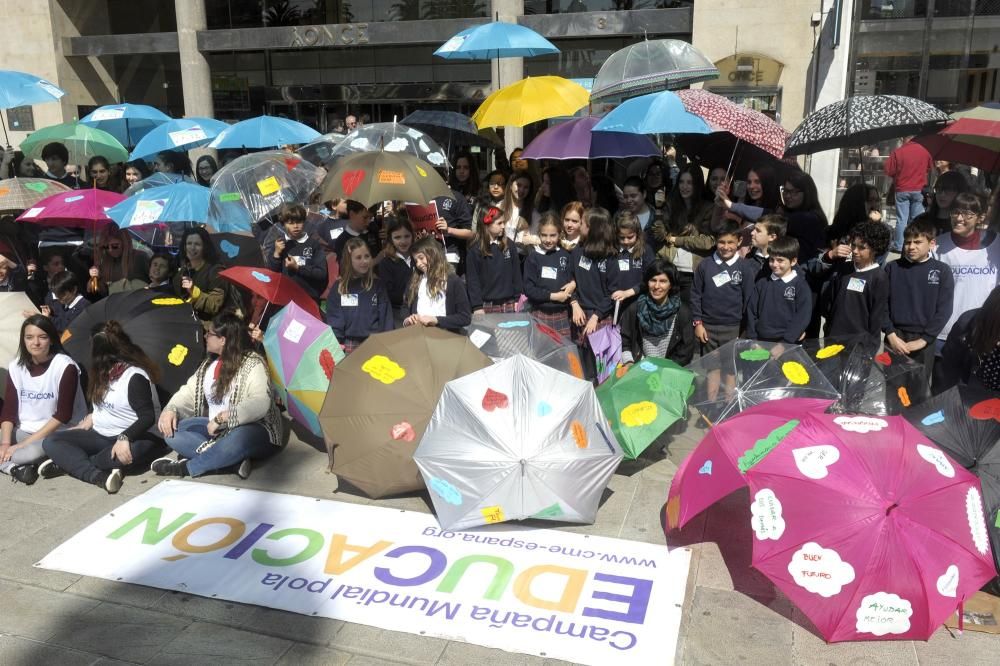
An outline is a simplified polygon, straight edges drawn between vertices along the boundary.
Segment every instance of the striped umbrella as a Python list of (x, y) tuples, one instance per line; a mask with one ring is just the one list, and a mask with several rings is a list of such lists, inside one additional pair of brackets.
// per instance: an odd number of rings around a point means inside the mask
[(18, 213), (31, 208), (38, 202), (48, 197), (71, 189), (60, 182), (44, 178), (12, 178), (0, 181), (0, 214)]

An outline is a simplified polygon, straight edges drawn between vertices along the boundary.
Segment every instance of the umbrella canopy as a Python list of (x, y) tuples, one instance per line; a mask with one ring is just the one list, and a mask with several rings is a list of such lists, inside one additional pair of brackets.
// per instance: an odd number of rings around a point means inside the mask
[(70, 191), (69, 187), (59, 182), (44, 178), (24, 178), (16, 177), (0, 181), (0, 213), (6, 214), (13, 213), (19, 213), (32, 207), (45, 198), (65, 192)]
[(562, 116), (571, 116), (589, 103), (589, 95), (588, 91), (578, 84), (557, 76), (527, 77), (491, 93), (471, 117), (479, 128), (510, 126), (523, 126), (535, 121)]
[(511, 57), (529, 57), (560, 53), (559, 49), (541, 35), (529, 28), (518, 24), (496, 21), (463, 30), (452, 37), (434, 52), (435, 56), (451, 60), (488, 60)]
[(160, 223), (179, 223), (183, 222), (204, 223), (213, 230), (221, 232), (251, 232), (253, 223), (247, 210), (237, 201), (222, 201), (210, 198), (210, 189), (193, 183), (178, 182), (168, 185), (147, 189), (118, 203), (107, 211), (107, 215), (121, 228), (125, 228)]
[(841, 396), (815, 365), (806, 351), (801, 346), (776, 344), (743, 339), (737, 339), (699, 358), (686, 367), (697, 374), (694, 393), (689, 401), (709, 423), (715, 424), (754, 405), (785, 398), (810, 398), (837, 401)]
[(687, 111), (680, 97), (673, 92), (665, 91), (645, 95), (627, 100), (605, 116), (602, 120), (593, 127), (594, 132), (610, 131), (637, 134), (707, 134), (711, 132), (709, 125), (701, 118)]
[(149, 189), (183, 182), (195, 184), (195, 182), (192, 178), (179, 174), (160, 172), (155, 172), (147, 177), (134, 183), (125, 190), (123, 194), (127, 197), (136, 195)]
[(553, 329), (526, 314), (486, 314), (476, 317), (468, 328), (470, 340), (484, 353), (495, 361), (521, 354), (554, 369), (560, 370), (580, 379), (584, 377), (577, 345)]
[(611, 101), (666, 90), (677, 90), (698, 82), (713, 80), (719, 77), (719, 71), (707, 57), (688, 42), (671, 39), (645, 40), (618, 50), (604, 61), (594, 80), (591, 97), (593, 101)]
[(339, 133), (329, 133), (323, 135), (319, 138), (301, 147), (295, 151), (301, 157), (317, 167), (325, 167), (334, 159), (333, 150), (347, 135)]
[(645, 157), (660, 155), (660, 149), (648, 137), (637, 134), (614, 132), (595, 132), (591, 131), (601, 118), (594, 116), (572, 119), (549, 128), (544, 131), (525, 148), (522, 157), (526, 159), (549, 159), (558, 160)]
[(322, 316), (315, 301), (292, 279), (282, 274), (263, 268), (255, 269), (242, 266), (236, 266), (220, 271), (220, 276), (257, 294), (270, 304), (281, 306), (294, 302), (302, 309), (318, 319)]
[(39, 77), (27, 73), (11, 70), (0, 70), (0, 109), (6, 109), (56, 101), (65, 95), (64, 91), (48, 81)]
[(597, 394), (604, 414), (624, 452), (627, 459), (634, 459), (675, 422), (687, 417), (687, 400), (693, 389), (694, 374), (667, 359), (649, 357), (632, 366), (622, 376), (614, 375), (598, 387)]
[(344, 359), (345, 355), (330, 326), (301, 308), (295, 302), (291, 302), (270, 319), (264, 335), (263, 343), (272, 380), (291, 417), (318, 436), (323, 435), (319, 420), (319, 413), (328, 390), (334, 367)]
[(789, 134), (781, 125), (762, 113), (745, 106), (737, 104), (722, 96), (705, 90), (695, 89), (677, 91), (685, 109), (705, 120), (713, 130), (709, 135), (699, 135), (698, 139), (714, 139), (716, 134), (722, 133), (731, 136), (734, 150), (737, 140), (751, 144), (776, 158), (783, 156)]
[(126, 104), (101, 106), (80, 120), (80, 123), (102, 130), (112, 135), (124, 146), (133, 147), (141, 139), (155, 128), (171, 120), (170, 117), (153, 107), (144, 105), (124, 103)]
[(1000, 569), (1000, 476), (1000, 421), (996, 418), (1000, 413), (1000, 398), (994, 393), (962, 385), (952, 388), (914, 407), (904, 415), (909, 422), (928, 437), (960, 465), (980, 478), (995, 563)]
[(17, 221), (34, 223), (46, 226), (56, 226), (89, 228), (100, 227), (112, 222), (106, 211), (126, 198), (122, 195), (114, 192), (91, 188), (58, 193), (41, 200), (18, 217)]
[(864, 146), (899, 137), (928, 132), (945, 124), (949, 119), (947, 114), (928, 103), (911, 97), (892, 95), (851, 96), (845, 100), (828, 105), (809, 114), (792, 133), (786, 147), (786, 156), (809, 154), (831, 149)]
[(454, 199), (454, 193), (433, 167), (409, 154), (379, 151), (353, 154), (340, 159), (326, 177), (321, 187), (320, 200), (326, 201), (338, 198), (355, 200), (369, 207), (387, 200), (423, 203), (442, 196)]
[(154, 159), (158, 153), (166, 151), (178, 151), (182, 152), (207, 145), (224, 130), (230, 127), (227, 123), (210, 118), (192, 117), (180, 119), (171, 119), (148, 132), (137, 144), (129, 157), (130, 160), (142, 159), (148, 161)]
[(969, 165), (991, 172), (1000, 171), (1000, 120), (989, 120), (964, 117), (941, 129), (938, 133), (917, 137), (915, 141), (925, 146), (935, 159)]
[(305, 144), (315, 140), (321, 136), (318, 132), (304, 124), (285, 118), (263, 115), (236, 123), (221, 132), (208, 146), (217, 149), (252, 149), (273, 148), (295, 144)]
[(440, 143), (451, 145), (471, 145), (487, 147), (498, 145), (495, 133), (488, 134), (480, 131), (473, 120), (469, 116), (453, 111), (425, 110), (416, 110), (401, 120), (402, 124), (424, 132)]
[(28, 297), (25, 292), (0, 292), (0, 389), (5, 389), (8, 375), (8, 365), (17, 358), (20, 341), (21, 327), (25, 318), (22, 313), (38, 314), (38, 309)]
[(226, 165), (215, 174), (212, 180), (211, 199), (219, 204), (236, 203), (245, 208), (254, 221), (259, 221), (270, 215), (287, 203), (306, 203), (322, 179), (323, 171), (299, 156), (282, 151), (266, 151), (242, 156)]
[(372, 498), (420, 490), (423, 483), (412, 456), (434, 412), (445, 385), (449, 381), (489, 366), (491, 361), (466, 338), (437, 328), (412, 326), (393, 331), (372, 335), (337, 366), (319, 417), (332, 461), (331, 470)]
[(255, 268), (265, 267), (261, 246), (254, 237), (243, 234), (221, 232), (210, 234), (211, 239), (216, 248), (217, 253), (224, 263), (230, 266), (241, 266)]
[(195, 316), (190, 304), (181, 299), (147, 290), (136, 290), (111, 295), (87, 307), (62, 334), (62, 342), (68, 354), (83, 368), (90, 368), (91, 341), (93, 329), (110, 320), (118, 321), (133, 342), (142, 349), (159, 368), (161, 376), (158, 386), (171, 395), (179, 389), (196, 370), (204, 354), (201, 325)]
[(578, 523), (593, 523), (603, 491), (622, 458), (621, 450), (605, 430), (604, 419), (592, 385), (521, 356), (516, 356), (447, 383), (413, 458), (430, 491), (440, 525), (446, 530), (461, 530), (480, 525), (531, 518)]
[(70, 164), (86, 164), (92, 156), (102, 156), (111, 163), (128, 161), (128, 152), (116, 138), (107, 132), (76, 122), (68, 122), (44, 128), (31, 133), (28, 138), (21, 143), (21, 150), (27, 158), (40, 159), (44, 146), (51, 142), (60, 142), (67, 148)]
[(357, 153), (379, 151), (409, 154), (436, 167), (446, 167), (447, 157), (439, 145), (425, 133), (398, 123), (369, 123), (352, 131), (334, 148), (332, 153), (333, 159)]

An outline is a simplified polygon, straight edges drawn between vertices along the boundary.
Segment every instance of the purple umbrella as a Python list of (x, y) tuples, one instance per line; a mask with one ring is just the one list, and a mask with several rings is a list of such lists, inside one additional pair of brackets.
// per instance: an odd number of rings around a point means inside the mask
[(551, 159), (556, 160), (643, 157), (660, 155), (659, 149), (646, 135), (616, 132), (591, 132), (592, 128), (600, 121), (599, 117), (589, 116), (568, 121), (547, 129), (525, 148), (522, 157), (528, 159)]

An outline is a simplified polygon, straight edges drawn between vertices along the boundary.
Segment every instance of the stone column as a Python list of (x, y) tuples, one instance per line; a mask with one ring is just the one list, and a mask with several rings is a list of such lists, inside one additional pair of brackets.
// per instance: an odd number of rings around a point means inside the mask
[[(524, 71), (523, 58), (503, 58), (491, 63), (492, 90), (512, 84), (524, 78)], [(491, 20), (512, 23), (517, 23), (519, 17), (524, 14), (524, 0), (491, 0), (490, 4)], [(507, 156), (515, 147), (523, 147), (523, 131), (521, 127), (507, 127), (504, 132), (505, 138), (505, 148)]]
[(198, 48), (196, 32), (207, 29), (207, 23), (204, 0), (174, 0), (175, 8), (185, 116), (214, 117), (214, 112), (210, 68), (207, 60)]

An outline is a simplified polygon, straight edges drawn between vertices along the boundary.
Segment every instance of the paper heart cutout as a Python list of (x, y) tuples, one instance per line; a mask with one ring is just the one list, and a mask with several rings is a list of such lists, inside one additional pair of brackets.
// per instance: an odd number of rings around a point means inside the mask
[(411, 442), (415, 440), (415, 432), (412, 425), (409, 422), (403, 421), (392, 426), (390, 433), (393, 440)]
[(83, 195), (77, 195), (75, 196), (71, 196), (64, 198), (64, 202), (66, 203), (70, 203), (82, 200), (85, 198)]
[(225, 239), (219, 245), (220, 249), (225, 255), (231, 259), (237, 257), (239, 254), (240, 250), (239, 246)]
[(301, 163), (301, 159), (297, 158), (285, 158), (284, 160), (285, 166), (288, 171), (292, 170)]
[(552, 412), (552, 408), (550, 404), (543, 401), (538, 403), (536, 408), (536, 412), (539, 417), (543, 417), (548, 415)]
[(639, 363), (639, 368), (647, 372), (654, 372), (657, 370), (657, 366), (652, 362), (647, 360), (643, 360), (643, 361)]
[(892, 361), (891, 357), (888, 352), (882, 352), (874, 357), (875, 362), (887, 367), (891, 365)]
[(463, 500), (462, 493), (447, 480), (433, 477), (428, 485), (432, 491), (446, 502), (453, 505), (458, 506), (462, 504)]
[(251, 273), (252, 277), (261, 282), (266, 283), (271, 283), (271, 277), (265, 274), (258, 271), (252, 271)]
[(30, 183), (25, 183), (24, 187), (39, 193), (44, 193), (48, 189), (48, 185), (45, 183), (32, 182)]
[(987, 420), (994, 419), (1000, 422), (1000, 398), (990, 398), (973, 405), (969, 410), (969, 414), (973, 419), (980, 420)]
[(535, 326), (538, 331), (553, 340), (557, 345), (564, 345), (564, 338), (554, 329), (546, 325), (535, 322)]
[(335, 366), (335, 360), (328, 349), (322, 349), (319, 354), (319, 362), (322, 370), (329, 381), (331, 379)]
[(353, 193), (363, 181), (366, 175), (365, 170), (354, 170), (343, 173), (341, 179), (341, 185), (344, 192), (347, 196), (351, 196)]
[(839, 450), (835, 446), (829, 445), (817, 445), (793, 450), (793, 457), (797, 467), (802, 474), (808, 478), (817, 480), (825, 478), (828, 474), (828, 467), (838, 461), (840, 456)]
[(706, 460), (703, 464), (698, 470), (698, 474), (703, 475), (711, 475), (712, 473), (713, 464), (711, 460)]
[(939, 410), (930, 414), (929, 414), (922, 419), (921, 423), (926, 426), (936, 425), (945, 421), (945, 417), (942, 410)]
[(937, 590), (941, 596), (956, 597), (959, 580), (959, 570), (957, 566), (952, 563), (946, 570), (937, 580), (936, 584)]
[(502, 393), (489, 388), (488, 388), (485, 393), (482, 400), (482, 407), (486, 412), (491, 412), (497, 409), (506, 409), (509, 405), (508, 396)]

